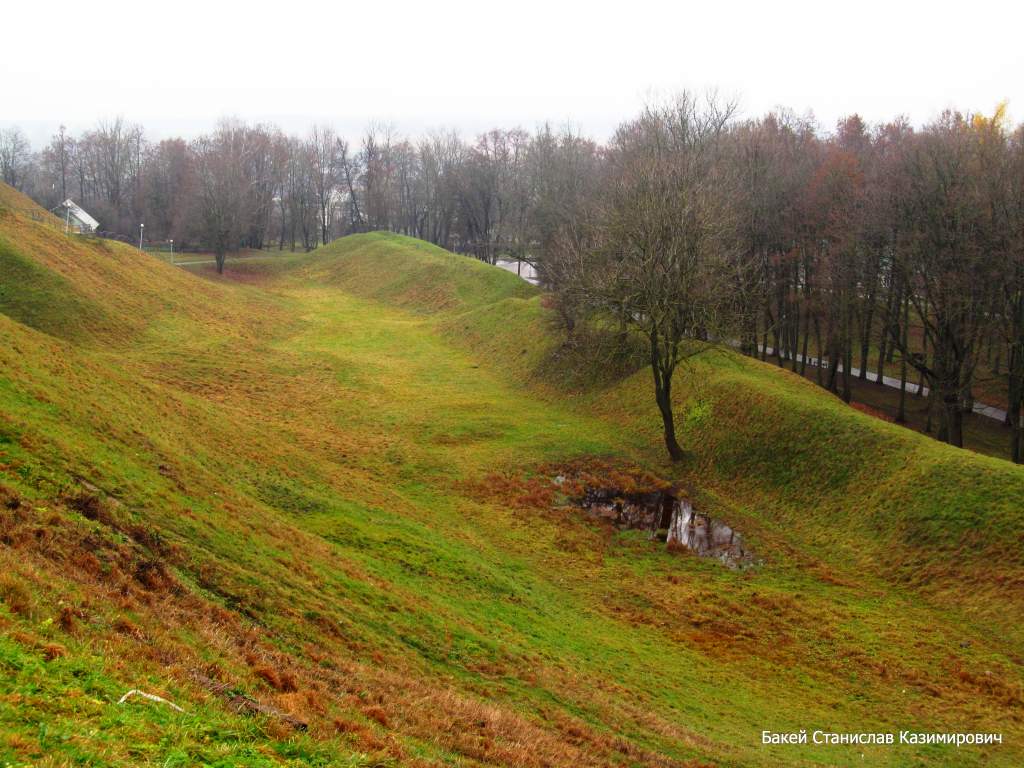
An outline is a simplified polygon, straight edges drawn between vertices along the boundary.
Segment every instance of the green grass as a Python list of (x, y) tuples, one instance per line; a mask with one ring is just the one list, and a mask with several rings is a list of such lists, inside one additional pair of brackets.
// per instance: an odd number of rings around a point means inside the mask
[(0, 287), (0, 311), (11, 318), (46, 333), (71, 340), (88, 338), (90, 328), (97, 329), (109, 324), (109, 320), (101, 305), (78, 295), (73, 285), (59, 275), (43, 268), (11, 246), (4, 238), (0, 238), (0, 268), (4, 277)]
[[(1021, 470), (1001, 462), (954, 450), (853, 411), (798, 377), (728, 353), (712, 353), (680, 376), (678, 407), (690, 458), (679, 467), (664, 461), (647, 374), (561, 378), (561, 341), (538, 292), (508, 273), (407, 238), (379, 233), (347, 238), (311, 254), (231, 263), (222, 279), (205, 266), (186, 273), (124, 246), (61, 241), (28, 220), (0, 219), (0, 237), (33, 270), (25, 279), (45, 300), (0, 314), (0, 553), (0, 664), (0, 764), (586, 765), (1018, 765), (1021, 751)], [(636, 463), (691, 488), (696, 501), (742, 531), (764, 562), (740, 573), (589, 522), (554, 496), (542, 467), (595, 456)], [(841, 730), (995, 730), (1005, 734), (997, 748), (761, 747), (760, 732), (802, 727)], [(310, 723), (309, 733), (296, 735), (273, 717), (242, 717), (195, 681), (199, 671)], [(77, 313), (55, 299), (68, 288), (107, 314), (77, 338), (45, 331)], [(113, 704), (130, 687), (160, 693), (186, 708), (184, 717), (152, 703)]]

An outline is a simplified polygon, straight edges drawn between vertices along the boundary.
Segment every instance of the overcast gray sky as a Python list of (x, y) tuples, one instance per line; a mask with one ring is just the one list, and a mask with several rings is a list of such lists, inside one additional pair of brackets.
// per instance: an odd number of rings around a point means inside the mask
[(116, 115), (145, 125), (151, 138), (196, 134), (225, 116), (272, 121), (299, 132), (313, 122), (329, 122), (350, 136), (369, 120), (382, 120), (411, 135), (433, 127), (454, 127), (467, 134), (495, 125), (533, 127), (541, 121), (569, 122), (600, 139), (654, 94), (712, 87), (739, 97), (743, 115), (751, 116), (781, 104), (802, 113), (811, 109), (825, 127), (855, 110), (872, 123), (902, 113), (921, 124), (948, 106), (989, 112), (998, 101), (1009, 98), (1011, 116), (1024, 120), (1024, 2), (886, 0), (719, 2), (570, 2), (522, 0), (511, 2), (314, 2), (310, 0), (241, 3), (206, 0), (49, 2), (5, 4), (0, 72), (0, 125), (19, 124), (38, 145), (62, 122), (75, 131)]

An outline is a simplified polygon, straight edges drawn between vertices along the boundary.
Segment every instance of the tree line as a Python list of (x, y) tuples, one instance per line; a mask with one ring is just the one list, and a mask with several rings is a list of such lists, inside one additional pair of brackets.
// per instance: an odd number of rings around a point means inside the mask
[(917, 130), (903, 118), (869, 128), (857, 115), (839, 121), (834, 131), (824, 135), (811, 120), (780, 110), (754, 120), (736, 120), (734, 104), (685, 94), (623, 123), (601, 153), (591, 194), (560, 226), (549, 248), (541, 251), (567, 332), (596, 325), (645, 341), (669, 455), (681, 458), (672, 412), (671, 387), (676, 366), (715, 343), (733, 342), (743, 351), (805, 374), (810, 364), (820, 384), (850, 401), (853, 376), (881, 384), (881, 373), (891, 370), (901, 380), (897, 421), (905, 421), (908, 378), (917, 377), (917, 391), (929, 390), (929, 429), (941, 440), (962, 448), (964, 415), (972, 411), (976, 386), (1000, 384), (1006, 396), (1012, 460), (1022, 462), (1024, 374), (1024, 127), (1008, 126), (1004, 104), (990, 116), (947, 111)]
[(1008, 124), (1004, 104), (990, 115), (947, 111), (920, 128), (901, 118), (871, 127), (854, 114), (826, 132), (811, 118), (780, 109), (754, 119), (739, 119), (735, 103), (684, 93), (623, 122), (608, 141), (599, 143), (570, 129), (494, 129), (469, 140), (449, 131), (408, 139), (387, 125), (371, 124), (359, 139), (347, 139), (325, 125), (296, 137), (271, 126), (228, 120), (203, 137), (149, 142), (143, 128), (114, 119), (73, 137), (62, 128), (37, 152), (16, 128), (0, 132), (0, 170), (4, 181), (29, 193), (47, 208), (73, 197), (113, 236), (133, 237), (143, 221), (149, 238), (213, 251), (221, 271), (227, 254), (242, 248), (310, 249), (346, 234), (386, 228), (484, 259), (519, 258), (534, 263), (569, 338), (599, 326), (624, 344), (641, 344), (649, 361), (669, 455), (682, 457), (672, 413), (672, 375), (692, 355), (724, 342), (804, 374), (813, 366), (818, 383), (850, 401), (854, 374), (867, 381), (886, 372), (901, 381), (898, 421), (904, 420), (909, 382), (929, 390), (929, 430), (946, 443), (963, 446), (963, 423), (979, 386), (1005, 391), (1013, 461), (1024, 461), (1024, 130)]
[(583, 140), (568, 132), (557, 135), (548, 127), (532, 135), (522, 130), (491, 130), (468, 142), (453, 132), (439, 131), (415, 140), (399, 136), (391, 126), (372, 123), (356, 142), (340, 136), (330, 126), (315, 126), (304, 136), (289, 135), (274, 126), (223, 120), (214, 131), (190, 141), (178, 138), (149, 142), (142, 127), (117, 118), (74, 137), (62, 127), (41, 150), (35, 152), (17, 127), (0, 132), (0, 172), (3, 180), (51, 209), (70, 197), (100, 221), (103, 234), (128, 240), (138, 237), (141, 222), (150, 241), (173, 240), (179, 247), (213, 250), (221, 267), (226, 254), (245, 248), (312, 249), (348, 233), (387, 229), (490, 260), (501, 254), (527, 254), (532, 201), (528, 185), (541, 169), (534, 167), (554, 145)]

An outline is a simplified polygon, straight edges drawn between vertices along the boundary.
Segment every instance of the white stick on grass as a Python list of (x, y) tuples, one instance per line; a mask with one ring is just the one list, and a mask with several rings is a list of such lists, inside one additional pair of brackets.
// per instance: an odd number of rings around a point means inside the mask
[(132, 689), (126, 693), (118, 700), (117, 704), (123, 704), (131, 697), (137, 695), (156, 702), (165, 704), (169, 706), (180, 713), (184, 713), (183, 709), (169, 700), (153, 694), (147, 693), (137, 689)]

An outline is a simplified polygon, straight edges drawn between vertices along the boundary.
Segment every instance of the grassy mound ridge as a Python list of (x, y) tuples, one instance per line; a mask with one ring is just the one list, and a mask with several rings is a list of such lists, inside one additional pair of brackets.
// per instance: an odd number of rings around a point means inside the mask
[(64, 222), (60, 219), (37, 204), (29, 197), (4, 183), (0, 181), (0, 213), (16, 213), (44, 223), (53, 228), (63, 230)]
[(453, 254), (429, 243), (387, 232), (376, 232), (342, 238), (316, 251), (300, 274), (303, 279), (339, 287), (363, 297), (422, 313), (458, 310), (491, 304), (505, 298), (527, 298), (538, 294), (538, 290), (511, 273), (476, 260)]
[(1021, 639), (1021, 626), (1008, 617), (1024, 607), (1024, 553), (1011, 543), (1024, 538), (1024, 470), (1003, 461), (946, 446), (909, 430), (863, 415), (797, 376), (729, 355), (698, 365), (680, 394), (686, 399), (680, 413), (697, 456), (698, 473), (714, 475), (729, 488), (730, 496), (763, 503), (761, 518), (791, 532), (818, 551), (831, 550), (859, 568), (874, 570), (938, 598), (944, 604), (987, 615), (991, 621)]
[(234, 303), (226, 300), (224, 288), (206, 281), (197, 281), (180, 270), (124, 244), (89, 236), (65, 235), (61, 223), (25, 197), (0, 184), (0, 312), (24, 324), (50, 334), (81, 343), (124, 344), (150, 333), (159, 334), (164, 318), (179, 328), (183, 319), (191, 322), (197, 335), (208, 322), (243, 326), (252, 320), (234, 311)]
[[(0, 762), (40, 765), (494, 765), (541, 766), (1020, 765), (1021, 758), (1020, 643), (952, 604), (938, 607), (834, 549), (813, 546), (814, 516), (794, 526), (780, 481), (689, 467), (701, 505), (740, 525), (767, 561), (742, 574), (592, 522), (564, 507), (540, 466), (598, 455), (640, 462), (665, 473), (645, 375), (568, 394), (544, 364), (562, 348), (536, 292), (497, 270), (389, 236), (367, 234), (308, 256), (230, 264), (226, 279), (206, 280), (147, 260), (106, 262), (99, 253), (59, 268), (66, 241), (48, 240), (38, 257), (17, 240), (18, 251), (92, 299), (92, 285), (111, 283), (145, 311), (118, 344), (60, 338), (0, 315), (0, 699)], [(746, 360), (714, 361), (705, 383), (679, 398), (689, 437), (718, 435), (715, 418), (736, 427), (724, 401), (752, 399), (762, 384), (780, 390), (766, 398), (808, 397), (831, 414), (829, 399)], [(1007, 743), (1000, 749), (761, 747), (760, 729), (1002, 730)], [(304, 735), (273, 715), (239, 716), (204, 679), (310, 723)], [(183, 706), (186, 715), (142, 700), (118, 707), (116, 698), (131, 687), (160, 694)], [(481, 301), (471, 291), (478, 271), (487, 287)], [(374, 258), (393, 274), (375, 278)], [(118, 319), (120, 302), (100, 304)]]
[[(879, 569), (975, 611), (986, 613), (1019, 636), (1024, 631), (1006, 610), (1008, 604), (1024, 613), (1024, 532), (1024, 468), (947, 445), (859, 412), (799, 376), (728, 351), (714, 350), (677, 375), (678, 418), (694, 456), (688, 474), (698, 486), (707, 477), (734, 498), (759, 500), (765, 522), (786, 525), (809, 545), (833, 549), (859, 567)], [(537, 292), (504, 271), (468, 258), (435, 254), (438, 249), (401, 236), (376, 234), (342, 239), (316, 253), (317, 266), (308, 272), (309, 279), (328, 279), (357, 294), (424, 312), (441, 312), (440, 329), (450, 340), (555, 398), (566, 394), (550, 362), (560, 352), (560, 334)], [(670, 473), (660, 456), (659, 422), (652, 401), (648, 372), (642, 371), (612, 387), (602, 386), (573, 393), (585, 406), (622, 425), (626, 449), (640, 451)], [(460, 297), (476, 282), (485, 287), (481, 296)]]
[(0, 312), (20, 322), (54, 336), (67, 339), (85, 339), (93, 336), (113, 333), (118, 326), (101, 305), (79, 294), (72, 283), (26, 257), (5, 238), (0, 237), (0, 274), (4, 275), (0, 283)]

